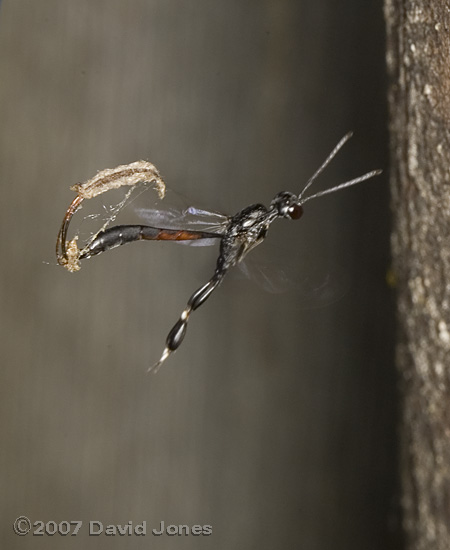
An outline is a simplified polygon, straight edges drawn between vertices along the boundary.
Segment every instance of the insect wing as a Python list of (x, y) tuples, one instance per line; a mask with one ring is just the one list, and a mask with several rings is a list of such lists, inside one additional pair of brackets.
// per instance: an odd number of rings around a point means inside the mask
[[(147, 207), (138, 200), (134, 205), (134, 211), (137, 219), (140, 223), (156, 227), (171, 229), (183, 229), (195, 231), (204, 231), (210, 233), (217, 233), (219, 236), (224, 234), (230, 219), (221, 213), (210, 211), (192, 206), (188, 200), (182, 196), (170, 190), (166, 189), (165, 197), (162, 200), (156, 199), (152, 196), (153, 201), (151, 205)], [(210, 239), (207, 238), (189, 241), (177, 241), (181, 244), (186, 244), (192, 246), (208, 246), (217, 244), (218, 239), (212, 238)]]
[[(263, 249), (258, 248), (250, 254), (239, 265), (239, 272), (256, 284), (265, 291), (273, 294), (290, 293), (295, 294), (295, 305), (303, 309), (313, 309), (320, 308), (338, 301), (348, 292), (351, 278), (347, 270), (336, 262), (335, 258), (322, 256), (316, 252), (311, 256), (305, 251), (308, 247), (303, 246), (301, 251), (294, 252), (290, 249), (281, 245), (276, 246), (266, 242)], [(305, 258), (316, 258), (316, 261), (305, 262), (301, 260)]]
[(156, 199), (152, 195), (153, 203), (148, 207), (142, 205), (139, 201), (135, 203), (134, 208), (137, 217), (143, 224), (171, 229), (187, 229), (203, 231), (220, 234), (224, 234), (229, 221), (228, 217), (220, 213), (203, 209), (190, 205), (190, 202), (179, 194), (167, 189), (164, 199)]

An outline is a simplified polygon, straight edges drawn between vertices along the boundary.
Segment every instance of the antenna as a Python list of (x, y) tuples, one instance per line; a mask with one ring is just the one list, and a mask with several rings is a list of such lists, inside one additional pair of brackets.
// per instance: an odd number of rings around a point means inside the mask
[(379, 169), (367, 173), (361, 176), (343, 183), (331, 188), (317, 193), (313, 195), (309, 196), (302, 200), (301, 200), (299, 204), (303, 204), (308, 201), (315, 198), (346, 188), (364, 181), (381, 174), (383, 170)]
[(308, 181), (298, 197), (300, 205), (310, 200), (357, 184), (378, 175), (382, 173), (382, 170), (375, 170), (326, 190), (314, 194), (302, 199), (302, 197), (307, 190), (328, 165), (347, 141), (353, 136), (353, 132), (349, 132), (341, 139), (318, 169)]

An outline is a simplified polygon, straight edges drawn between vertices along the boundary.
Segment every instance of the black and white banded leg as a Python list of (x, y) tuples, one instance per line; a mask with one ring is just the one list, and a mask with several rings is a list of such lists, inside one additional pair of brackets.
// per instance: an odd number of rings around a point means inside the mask
[(217, 269), (212, 278), (204, 285), (194, 292), (188, 301), (186, 308), (182, 312), (180, 317), (168, 334), (166, 341), (166, 346), (159, 361), (149, 368), (148, 372), (156, 373), (164, 362), (172, 352), (176, 351), (181, 344), (185, 336), (187, 329), (187, 324), (191, 313), (203, 304), (211, 294), (221, 283), (225, 275), (226, 271)]

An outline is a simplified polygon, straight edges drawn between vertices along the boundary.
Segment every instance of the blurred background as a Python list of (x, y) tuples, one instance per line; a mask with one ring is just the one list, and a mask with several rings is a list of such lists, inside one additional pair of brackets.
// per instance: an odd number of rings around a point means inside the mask
[[(399, 548), (396, 448), (396, 381), (393, 363), (393, 295), (388, 286), (390, 213), (387, 180), (387, 121), (382, 2), (311, 0), (228, 1), (121, 0), (3, 0), (0, 11), (0, 55), (1, 309), (1, 548), (122, 548), (124, 536), (87, 536), (89, 519), (107, 524), (147, 523), (147, 537), (125, 537), (128, 548), (285, 548), (365, 550)], [(305, 302), (302, 288), (293, 285), (285, 294), (270, 294), (248, 279), (230, 276), (204, 306), (193, 315), (185, 342), (155, 377), (146, 374), (147, 367), (159, 358), (168, 332), (194, 290), (209, 279), (215, 266), (217, 248), (194, 248), (161, 243), (134, 244), (87, 261), (79, 273), (71, 274), (55, 264), (54, 249), (59, 224), (74, 194), (68, 187), (92, 177), (98, 170), (143, 159), (153, 161), (169, 186), (203, 207), (231, 214), (254, 202), (268, 203), (279, 190), (299, 191), (339, 139), (350, 129), (356, 134), (315, 185), (315, 191), (380, 167), (386, 170), (381, 178), (307, 204), (302, 221), (274, 223), (266, 243), (254, 252), (277, 267), (292, 267), (291, 281), (326, 273), (332, 299)], [(11, 525), (20, 514), (41, 521), (83, 520), (84, 524), (77, 537), (16, 536)], [(162, 520), (167, 524), (212, 525), (211, 536), (151, 536)]]

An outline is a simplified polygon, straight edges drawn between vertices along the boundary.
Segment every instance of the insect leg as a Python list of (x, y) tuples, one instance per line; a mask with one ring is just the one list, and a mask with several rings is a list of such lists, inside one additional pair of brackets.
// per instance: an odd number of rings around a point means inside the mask
[(198, 289), (189, 299), (186, 307), (182, 313), (179, 319), (170, 331), (166, 340), (166, 346), (159, 361), (149, 368), (148, 372), (156, 373), (162, 364), (169, 356), (172, 352), (176, 351), (181, 344), (185, 336), (188, 322), (190, 314), (204, 303), (211, 294), (220, 284), (227, 270), (216, 270), (211, 280)]

